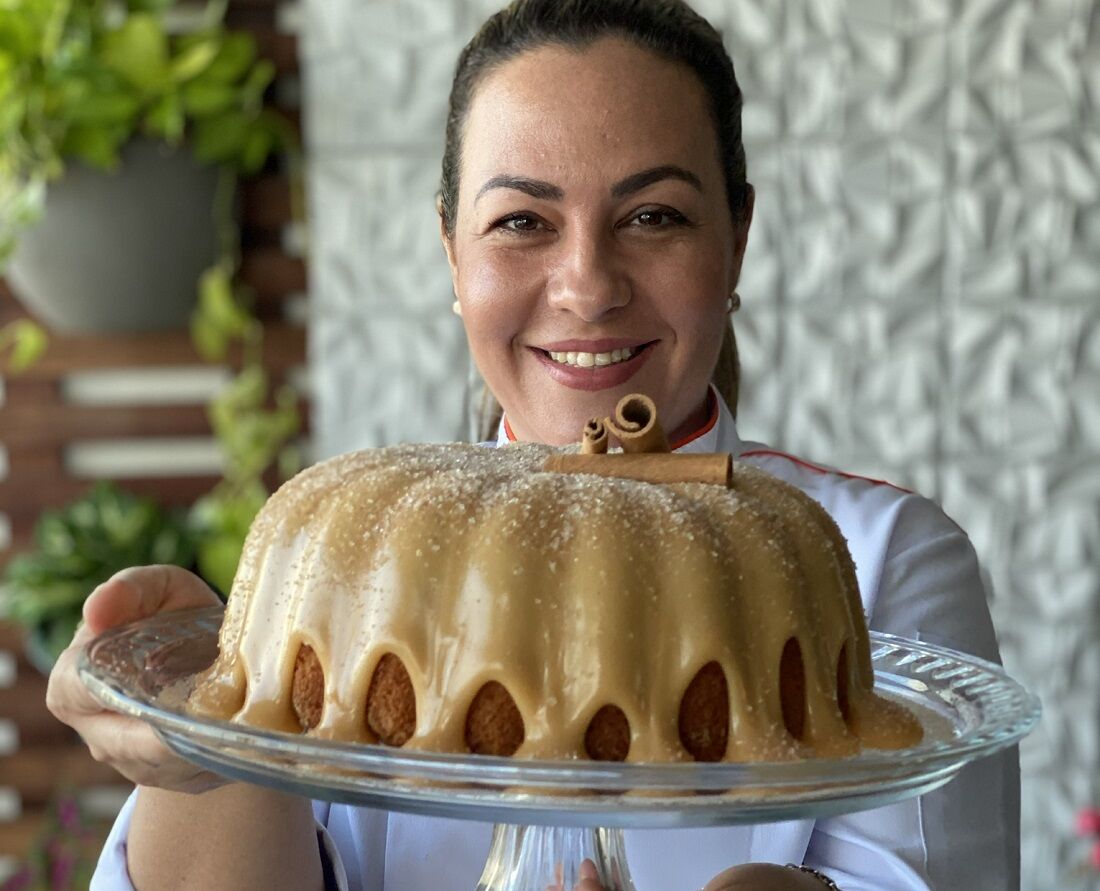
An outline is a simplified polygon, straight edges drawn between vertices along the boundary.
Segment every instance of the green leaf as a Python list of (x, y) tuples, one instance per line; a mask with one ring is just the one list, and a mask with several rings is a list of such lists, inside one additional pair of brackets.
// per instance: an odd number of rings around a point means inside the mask
[(172, 143), (178, 143), (182, 138), (185, 125), (185, 117), (183, 105), (180, 95), (175, 92), (168, 92), (157, 100), (150, 109), (145, 118), (145, 128), (152, 135), (158, 136)]
[(270, 60), (262, 59), (256, 63), (239, 89), (244, 103), (256, 107), (262, 105), (263, 94), (270, 83), (274, 80), (276, 72), (274, 64)]
[(205, 117), (231, 110), (239, 104), (239, 93), (232, 85), (195, 81), (184, 86), (181, 92), (183, 104), (189, 114), (196, 117)]
[(201, 543), (197, 551), (197, 563), (199, 572), (205, 580), (227, 596), (231, 589), (244, 545), (244, 537), (233, 533), (225, 533)]
[(244, 174), (255, 174), (260, 170), (275, 146), (275, 140), (273, 134), (268, 130), (262, 127), (252, 129), (247, 135), (240, 155), (240, 168)]
[(237, 111), (229, 111), (196, 121), (193, 137), (193, 150), (196, 158), (205, 163), (232, 163), (236, 161), (242, 150), (248, 133), (250, 122), (249, 116)]
[(102, 40), (101, 57), (105, 64), (135, 86), (150, 94), (156, 92), (170, 79), (168, 39), (163, 26), (153, 14), (140, 12), (130, 15), (119, 29), (105, 33)]
[(67, 134), (62, 144), (61, 149), (64, 155), (77, 158), (98, 169), (113, 170), (118, 166), (120, 148), (129, 135), (129, 129), (124, 126), (100, 127), (90, 125), (73, 127)]
[(44, 353), (48, 345), (48, 338), (44, 329), (36, 323), (28, 319), (18, 320), (0, 328), (0, 353), (9, 347), (11, 351), (7, 365), (7, 370), (17, 374), (30, 368)]
[(210, 324), (222, 333), (226, 339), (241, 338), (247, 333), (252, 323), (252, 318), (243, 310), (234, 294), (230, 271), (226, 265), (219, 263), (205, 271), (200, 279), (198, 312), (208, 320)]
[(130, 126), (130, 122), (134, 119), (141, 109), (141, 100), (134, 94), (121, 90), (94, 92), (89, 90), (69, 100), (65, 113), (74, 123), (101, 126), (108, 126), (113, 124)]
[(224, 332), (206, 315), (197, 308), (190, 319), (190, 334), (192, 342), (200, 355), (205, 361), (214, 362), (222, 360), (228, 351), (229, 341)]
[(226, 33), (215, 58), (203, 72), (202, 77), (210, 81), (222, 83), (234, 83), (244, 76), (252, 65), (257, 55), (255, 40), (250, 34), (240, 32)]
[(213, 36), (204, 36), (186, 46), (176, 58), (172, 60), (170, 67), (171, 77), (176, 83), (181, 84), (199, 75), (211, 64), (218, 54), (219, 46), (218, 40)]

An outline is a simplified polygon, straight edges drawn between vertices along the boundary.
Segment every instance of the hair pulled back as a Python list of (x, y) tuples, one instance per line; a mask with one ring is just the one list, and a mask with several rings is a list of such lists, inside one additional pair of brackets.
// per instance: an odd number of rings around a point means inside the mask
[[(515, 0), (488, 19), (459, 55), (449, 100), (439, 206), (445, 233), (453, 238), (458, 202), (463, 129), (474, 94), (484, 78), (496, 68), (527, 51), (552, 45), (581, 50), (603, 38), (618, 37), (692, 70), (703, 87), (715, 129), (731, 218), (736, 226), (745, 220), (747, 188), (746, 165), (741, 126), (742, 96), (730, 58), (716, 29), (682, 0)], [(728, 325), (712, 381), (732, 411), (736, 412), (739, 377), (739, 362), (732, 328)], [(490, 399), (488, 410), (482, 410), (481, 437), (494, 435), (500, 408)]]

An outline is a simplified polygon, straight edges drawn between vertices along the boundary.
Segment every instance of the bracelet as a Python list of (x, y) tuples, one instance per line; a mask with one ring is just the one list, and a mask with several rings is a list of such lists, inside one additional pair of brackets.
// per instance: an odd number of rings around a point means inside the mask
[(841, 891), (838, 885), (830, 878), (817, 870), (802, 864), (787, 863), (786, 868), (804, 872), (813, 876), (821, 882), (824, 886), (832, 891)]

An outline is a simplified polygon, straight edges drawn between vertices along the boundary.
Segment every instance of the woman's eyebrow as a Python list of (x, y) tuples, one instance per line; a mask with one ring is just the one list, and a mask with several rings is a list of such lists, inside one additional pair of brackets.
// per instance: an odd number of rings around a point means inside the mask
[(611, 191), (612, 197), (621, 198), (638, 191), (656, 182), (666, 179), (676, 179), (686, 182), (702, 193), (702, 184), (699, 178), (692, 172), (676, 165), (660, 165), (639, 172), (626, 177), (612, 186)]
[(493, 177), (486, 181), (479, 190), (475, 199), (475, 203), (487, 192), (493, 189), (501, 188), (518, 190), (540, 200), (561, 200), (564, 196), (564, 192), (560, 187), (548, 182), (513, 175), (502, 174)]
[[(617, 198), (625, 197), (663, 179), (676, 179), (687, 183), (702, 192), (701, 180), (692, 172), (676, 165), (660, 165), (630, 175), (611, 186), (611, 196)], [(508, 174), (501, 174), (492, 177), (482, 185), (475, 198), (475, 203), (486, 193), (494, 189), (514, 189), (525, 193), (537, 199), (555, 201), (560, 200), (565, 196), (562, 188), (546, 181)]]

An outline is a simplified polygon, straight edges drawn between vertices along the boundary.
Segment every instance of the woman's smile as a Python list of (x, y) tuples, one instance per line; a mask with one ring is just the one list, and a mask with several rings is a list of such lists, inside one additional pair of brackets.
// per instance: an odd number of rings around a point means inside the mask
[(659, 342), (616, 339), (590, 341), (578, 340), (561, 341), (550, 344), (543, 348), (533, 347), (528, 348), (553, 380), (567, 387), (578, 390), (596, 391), (623, 385), (639, 371), (651, 354), (651, 350)]

